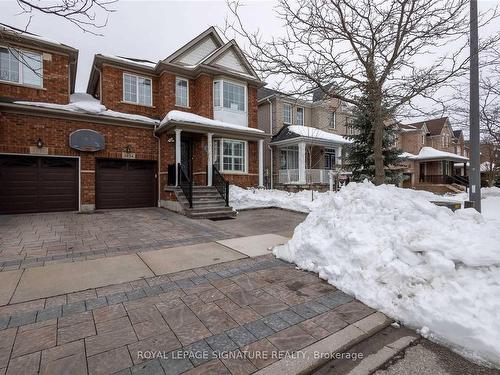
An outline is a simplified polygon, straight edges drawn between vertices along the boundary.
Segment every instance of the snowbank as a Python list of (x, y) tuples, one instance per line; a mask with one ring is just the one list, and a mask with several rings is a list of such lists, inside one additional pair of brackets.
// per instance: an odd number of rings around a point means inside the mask
[(295, 230), (293, 238), (285, 245), (275, 248), (274, 252), (278, 257), (297, 264), (301, 268), (316, 272), (330, 283), (364, 302), (411, 327), (418, 328), (427, 337), (450, 346), (455, 350), (475, 360), (487, 361), (500, 367), (500, 320), (497, 315), (500, 310), (500, 219), (494, 213), (500, 206), (500, 197), (487, 196), (484, 206), (487, 213), (484, 217), (472, 209), (460, 210), (454, 213), (450, 210), (430, 203), (428, 193), (389, 186), (376, 186), (366, 182), (361, 184), (352, 183), (322, 201)]
[(314, 200), (311, 200), (311, 191), (305, 190), (295, 193), (290, 193), (285, 191), (279, 190), (253, 189), (245, 189), (232, 185), (230, 187), (230, 205), (237, 210), (255, 208), (265, 208), (274, 207), (292, 210), (307, 213), (316, 208), (321, 207), (322, 203), (335, 193), (326, 192), (324, 193), (314, 192)]

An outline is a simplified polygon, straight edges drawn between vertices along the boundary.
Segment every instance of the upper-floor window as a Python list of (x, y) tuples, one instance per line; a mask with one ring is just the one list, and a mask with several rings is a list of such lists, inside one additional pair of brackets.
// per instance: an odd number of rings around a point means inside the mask
[(421, 139), (422, 145), (426, 144), (425, 143), (425, 139), (426, 135), (424, 134), (422, 134)]
[(30, 52), (0, 47), (0, 80), (31, 86), (42, 87), (43, 77), (43, 64), (42, 56), (40, 53)]
[(142, 105), (151, 106), (152, 104), (152, 82), (151, 78), (136, 75), (127, 73), (123, 73), (123, 101)]
[(290, 104), (286, 103), (284, 103), (283, 108), (283, 120), (284, 124), (291, 124), (292, 122), (292, 107)]
[(304, 125), (304, 108), (300, 107), (297, 107), (296, 112), (296, 124), (299, 125)]
[(330, 128), (335, 130), (336, 128), (336, 112), (331, 112), (330, 118), (329, 125)]
[(176, 98), (176, 105), (179, 106), (188, 107), (189, 105), (189, 83), (188, 79), (183, 78), (179, 77), (176, 77), (176, 92), (175, 90)]
[(221, 107), (240, 112), (246, 112), (246, 87), (243, 85), (223, 80), (214, 81), (213, 91), (214, 97), (214, 107)]

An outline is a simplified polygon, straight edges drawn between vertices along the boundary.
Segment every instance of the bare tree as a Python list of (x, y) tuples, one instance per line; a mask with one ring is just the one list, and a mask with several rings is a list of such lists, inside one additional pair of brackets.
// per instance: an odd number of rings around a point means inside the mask
[[(370, 117), (374, 141), (375, 184), (383, 184), (385, 175), (383, 157), (384, 119), (392, 116), (405, 106), (415, 106), (415, 98), (422, 97), (440, 101), (432, 96), (452, 79), (467, 75), (469, 58), (467, 51), (469, 26), (468, 11), (470, 0), (279, 0), (276, 11), (279, 18), (284, 22), (285, 36), (265, 39), (259, 31), (249, 31), (244, 24), (240, 15), (240, 3), (229, 2), (230, 15), (223, 30), (228, 36), (230, 32), (247, 42), (247, 55), (264, 78), (274, 74), (289, 79), (295, 83), (290, 91), (306, 96), (319, 87), (327, 97), (338, 99), (356, 106), (361, 93), (371, 101)], [(495, 9), (480, 14), (480, 25), (483, 26), (498, 16)], [(480, 50), (497, 43), (499, 36), (495, 35), (481, 41)]]
[[(100, 35), (97, 30), (103, 28), (107, 25), (108, 18), (107, 15), (115, 10), (110, 7), (118, 0), (59, 0), (46, 2), (38, 0), (16, 0), (21, 10), (21, 14), (28, 14), (29, 18), (24, 31), (28, 30), (32, 17), (36, 12), (46, 14), (61, 18), (66, 20), (73, 24), (83, 31), (96, 35)], [(101, 21), (98, 13), (102, 11), (105, 15)]]

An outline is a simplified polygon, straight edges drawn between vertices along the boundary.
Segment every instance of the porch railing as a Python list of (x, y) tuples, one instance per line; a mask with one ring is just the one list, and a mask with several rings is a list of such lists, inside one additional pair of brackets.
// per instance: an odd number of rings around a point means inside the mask
[(441, 184), (452, 184), (454, 183), (466, 186), (468, 185), (468, 177), (461, 176), (455, 175), (421, 175), (420, 178), (420, 182), (424, 183)]
[(226, 181), (222, 175), (218, 170), (214, 164), (212, 167), (213, 168), (212, 179), (212, 184), (217, 190), (225, 201), (225, 204), (227, 208), (229, 205), (229, 182)]
[[(329, 184), (329, 176), (330, 170), (320, 169), (305, 169), (305, 181), (302, 182), (308, 184), (310, 183), (319, 184)], [(284, 170), (279, 170), (278, 181), (282, 184), (288, 184), (299, 183), (299, 169), (286, 169)]]
[(178, 165), (178, 183), (186, 198), (188, 200), (189, 206), (191, 209), (193, 206), (193, 182), (190, 177), (189, 177), (187, 172), (187, 168), (180, 163)]

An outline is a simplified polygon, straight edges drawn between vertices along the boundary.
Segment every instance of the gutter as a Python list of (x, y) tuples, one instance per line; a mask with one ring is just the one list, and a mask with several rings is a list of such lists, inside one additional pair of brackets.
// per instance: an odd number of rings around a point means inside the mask
[[(272, 147), (269, 143), (267, 146), (270, 152), (270, 188), (273, 189), (273, 166), (274, 162), (273, 157), (273, 152)], [(272, 136), (273, 116), (273, 106), (272, 102), (268, 96), (267, 101), (270, 106), (269, 116), (270, 120), (269, 125), (269, 135)]]
[(158, 140), (157, 141), (158, 147), (157, 146), (158, 153), (157, 157), (158, 161), (157, 162), (157, 183), (158, 197), (157, 206), (161, 208), (161, 200), (160, 196), (161, 192), (161, 147), (160, 137), (156, 135), (157, 124), (155, 124), (153, 131), (153, 137)]

